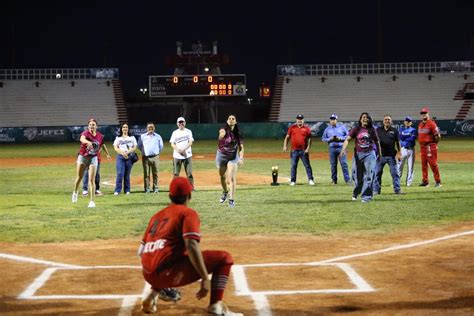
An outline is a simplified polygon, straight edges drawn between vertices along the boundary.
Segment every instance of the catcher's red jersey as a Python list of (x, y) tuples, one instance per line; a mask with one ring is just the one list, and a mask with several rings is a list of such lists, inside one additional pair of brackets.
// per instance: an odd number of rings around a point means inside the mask
[(157, 213), (151, 218), (142, 240), (143, 250), (141, 258), (143, 269), (146, 273), (152, 273), (163, 264), (173, 262), (174, 259), (180, 258), (185, 254), (185, 250), (184, 238), (188, 238), (200, 240), (200, 220), (196, 211), (184, 205), (171, 204)]

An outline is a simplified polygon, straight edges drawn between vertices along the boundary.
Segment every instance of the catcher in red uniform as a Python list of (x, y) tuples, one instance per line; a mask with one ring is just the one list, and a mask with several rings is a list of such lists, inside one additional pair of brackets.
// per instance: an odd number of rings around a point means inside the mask
[[(201, 251), (199, 243), (201, 237), (199, 216), (197, 212), (187, 206), (191, 198), (192, 186), (188, 179), (181, 177), (176, 177), (171, 182), (169, 192), (171, 204), (158, 212), (151, 218), (140, 245), (139, 252), (142, 264), (144, 278), (152, 287), (152, 292), (142, 301), (142, 310), (146, 313), (156, 312), (157, 297), (161, 295), (160, 291), (164, 289), (183, 286), (200, 280), (200, 288), (196, 295), (197, 299), (202, 299), (210, 292), (210, 303), (208, 309), (209, 314), (234, 316), (243, 314), (230, 312), (222, 301), (225, 289), (233, 262), (231, 255), (225, 251)], [(208, 278), (212, 272), (212, 281)]]
[(435, 187), (441, 187), (441, 181), (437, 159), (438, 143), (441, 137), (440, 131), (435, 121), (431, 120), (429, 114), (429, 108), (425, 107), (420, 110), (421, 120), (418, 126), (418, 135), (420, 147), (422, 174), (422, 182), (420, 186), (429, 186), (428, 173), (428, 165), (430, 166), (433, 173), (436, 184)]

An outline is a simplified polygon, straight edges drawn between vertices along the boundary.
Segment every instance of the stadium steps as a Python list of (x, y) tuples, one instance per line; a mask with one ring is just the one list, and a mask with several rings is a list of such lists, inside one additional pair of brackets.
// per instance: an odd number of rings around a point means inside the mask
[(454, 100), (463, 100), (464, 98), (464, 89), (460, 90), (458, 90), (458, 91), (453, 99)]
[(456, 120), (465, 120), (469, 113), (472, 106), (474, 102), (473, 100), (465, 100), (463, 104), (459, 110), (457, 116), (456, 115)]
[(269, 114), (269, 121), (276, 122), (278, 122), (279, 118), (280, 108), (282, 99), (283, 85), (284, 77), (280, 76), (277, 76), (275, 84), (274, 89), (271, 108)]
[(125, 122), (128, 122), (128, 117), (126, 109), (123, 95), (123, 91), (122, 89), (120, 80), (115, 79), (117, 80), (112, 80), (113, 89), (117, 111), (118, 119), (119, 123), (121, 124)]

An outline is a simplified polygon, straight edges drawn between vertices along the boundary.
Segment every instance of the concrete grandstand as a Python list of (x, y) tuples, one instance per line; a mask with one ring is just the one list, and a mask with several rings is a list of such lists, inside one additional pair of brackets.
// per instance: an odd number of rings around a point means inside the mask
[(352, 121), (357, 119), (362, 111), (368, 111), (375, 120), (379, 120), (386, 114), (391, 114), (394, 120), (401, 120), (408, 115), (418, 118), (420, 106), (429, 106), (433, 115), (438, 119), (449, 120), (457, 120), (470, 119), (474, 115), (471, 109), (472, 101), (467, 91), (474, 81), (474, 62), (441, 62), (385, 64), (311, 65), (294, 65), (278, 66), (278, 75), (276, 80), (274, 97), (270, 114), (270, 121), (286, 122), (293, 121), (297, 113), (304, 113), (306, 121), (326, 121), (331, 113), (337, 113), (342, 121)]
[(118, 76), (118, 69), (102, 69), (88, 68), (86, 69), (18, 69), (0, 70), (0, 110), (2, 114), (0, 118), (0, 127), (10, 127), (71, 126), (84, 125), (90, 117), (96, 118), (101, 125), (116, 125), (127, 119), (120, 82)]

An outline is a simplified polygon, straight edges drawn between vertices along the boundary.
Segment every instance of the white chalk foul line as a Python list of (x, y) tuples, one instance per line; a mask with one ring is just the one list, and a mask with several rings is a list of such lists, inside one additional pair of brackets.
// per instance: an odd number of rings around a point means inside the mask
[(324, 263), (339, 262), (344, 260), (362, 257), (374, 255), (384, 253), (421, 246), (429, 244), (447, 240), (460, 237), (474, 234), (474, 230), (453, 234), (438, 238), (417, 242), (401, 245), (386, 248), (374, 251), (345, 256), (338, 257), (321, 261), (312, 262), (312, 264), (320, 263)]
[(65, 268), (73, 268), (77, 269), (82, 267), (80, 266), (54, 262), (52, 261), (41, 260), (28, 257), (14, 255), (2, 253), (0, 253), (0, 258), (3, 258), (20, 262), (24, 262), (31, 263), (46, 265)]

